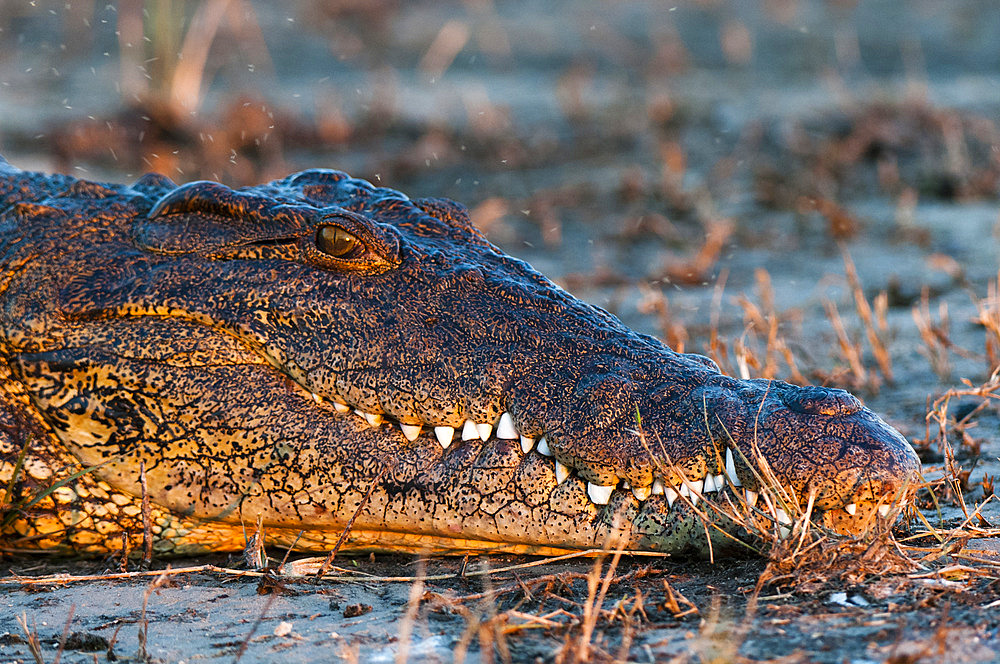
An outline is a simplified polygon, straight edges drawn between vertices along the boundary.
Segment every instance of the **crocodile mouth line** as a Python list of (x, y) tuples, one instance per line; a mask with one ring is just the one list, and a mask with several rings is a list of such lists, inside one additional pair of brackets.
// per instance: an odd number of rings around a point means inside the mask
[[(861, 519), (866, 531), (876, 514), (882, 520), (888, 519), (894, 505), (900, 509), (907, 504), (909, 492), (904, 490), (890, 500), (863, 501), (859, 499), (825, 511), (814, 506), (814, 495), (808, 496), (808, 503), (804, 509), (774, 475), (755, 442), (751, 446), (756, 463), (752, 462), (731, 437), (716, 449), (719, 473), (707, 472), (701, 477), (690, 477), (673, 463), (656, 460), (652, 483), (642, 486), (631, 485), (626, 479), (612, 485), (600, 485), (580, 478), (571, 467), (560, 461), (550, 447), (545, 435), (534, 437), (520, 433), (510, 412), (504, 410), (494, 422), (478, 422), (467, 418), (461, 427), (403, 423), (383, 413), (372, 413), (355, 408), (341, 400), (323, 397), (297, 382), (318, 406), (329, 404), (339, 414), (353, 414), (372, 428), (387, 426), (396, 430), (411, 443), (431, 430), (442, 451), (447, 451), (459, 436), (462, 441), (478, 440), (484, 442), (517, 441), (524, 455), (533, 452), (551, 461), (557, 486), (574, 477), (585, 483), (588, 500), (598, 506), (608, 505), (616, 491), (629, 492), (640, 506), (652, 496), (661, 496), (671, 511), (679, 500), (706, 522), (712, 521), (707, 514), (696, 509), (701, 500), (711, 504), (715, 495), (719, 500), (712, 505), (713, 511), (730, 518), (735, 514), (741, 513), (756, 520), (756, 531), (768, 525), (776, 525), (785, 537), (802, 514), (823, 524), (826, 516), (831, 515), (856, 522)], [(737, 470), (737, 461), (750, 477), (745, 484)], [(649, 450), (642, 427), (633, 431)]]

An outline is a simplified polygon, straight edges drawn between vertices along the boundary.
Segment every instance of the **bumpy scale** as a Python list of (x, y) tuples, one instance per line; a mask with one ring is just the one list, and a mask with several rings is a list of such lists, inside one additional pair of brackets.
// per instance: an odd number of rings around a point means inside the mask
[[(92, 183), (64, 176), (21, 172), (0, 159), (0, 489), (6, 489), (0, 544), (7, 549), (55, 548), (77, 552), (104, 552), (139, 543), (147, 525), (157, 551), (181, 553), (242, 548), (243, 524), (262, 519), (270, 542), (290, 542), (303, 529), (298, 548), (329, 548), (357, 511), (347, 548), (389, 550), (553, 552), (602, 546), (613, 529), (623, 531), (630, 549), (678, 551), (725, 548), (736, 525), (709, 509), (719, 528), (705, 528), (697, 515), (707, 500), (745, 501), (782, 522), (790, 519), (762, 478), (771, 477), (826, 525), (848, 532), (905, 495), (920, 466), (907, 441), (845, 391), (724, 377), (708, 358), (676, 353), (653, 338), (634, 333), (605, 311), (579, 301), (520, 261), (501, 253), (473, 228), (464, 207), (442, 199), (415, 200), (334, 171), (313, 170), (240, 191), (204, 181), (179, 186), (152, 174), (129, 186)], [(140, 508), (143, 473), (152, 515), (145, 521)]]

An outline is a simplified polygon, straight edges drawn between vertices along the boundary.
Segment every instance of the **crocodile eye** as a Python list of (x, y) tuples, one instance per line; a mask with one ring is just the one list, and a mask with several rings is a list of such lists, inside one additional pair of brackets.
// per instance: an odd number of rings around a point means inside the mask
[(396, 267), (401, 263), (399, 241), (394, 232), (370, 218), (348, 210), (332, 208), (323, 215), (314, 229), (300, 235), (298, 241), (303, 257), (309, 263), (322, 269), (345, 272), (376, 274)]
[(328, 225), (320, 227), (317, 231), (315, 240), (317, 248), (327, 255), (338, 258), (349, 258), (359, 250), (364, 248), (363, 244), (356, 236), (337, 226)]

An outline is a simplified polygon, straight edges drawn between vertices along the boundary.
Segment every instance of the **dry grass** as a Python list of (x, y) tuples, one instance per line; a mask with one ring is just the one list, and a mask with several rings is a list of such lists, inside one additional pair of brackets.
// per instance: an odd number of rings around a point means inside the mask
[(889, 329), (887, 321), (888, 299), (887, 293), (883, 291), (877, 294), (872, 303), (868, 302), (854, 263), (846, 249), (842, 246), (842, 253), (845, 271), (854, 299), (856, 310), (863, 325), (867, 340), (878, 369), (886, 383), (893, 385), (894, 379), (888, 347), (888, 341)]
[[(804, 313), (798, 309), (778, 311), (770, 275), (764, 268), (755, 269), (756, 301), (743, 294), (735, 298), (743, 314), (742, 334), (729, 340), (719, 330), (722, 298), (727, 272), (721, 272), (713, 294), (710, 329), (704, 351), (728, 374), (744, 378), (782, 379), (801, 385), (818, 382), (876, 394), (883, 384), (892, 384), (894, 380), (890, 347), (891, 331), (888, 324), (888, 295), (883, 290), (870, 300), (866, 296), (855, 266), (846, 249), (842, 249), (846, 280), (850, 289), (860, 328), (859, 334), (852, 334), (836, 303), (828, 297), (822, 301), (836, 344), (833, 369), (819, 365), (816, 359), (795, 351), (803, 346), (797, 339)], [(687, 338), (674, 330), (685, 326), (679, 321), (670, 319), (670, 333), (665, 339)], [(658, 304), (658, 311), (668, 312), (669, 302)]]
[(29, 628), (29, 626), (26, 612), (19, 616), (16, 616), (16, 620), (25, 635), (26, 641), (29, 651), (37, 664), (44, 664), (44, 659), (41, 650), (41, 644), (34, 621)]
[(951, 364), (949, 350), (954, 347), (950, 340), (950, 320), (946, 301), (940, 301), (938, 308), (938, 318), (936, 323), (930, 313), (929, 292), (926, 285), (922, 290), (919, 306), (915, 305), (911, 310), (913, 319), (924, 345), (920, 351), (928, 360), (935, 374), (943, 381), (947, 381), (951, 374)]
[(176, 122), (182, 123), (184, 115), (200, 110), (208, 81), (215, 68), (209, 57), (212, 48), (227, 27), (229, 36), (239, 41), (241, 47), (252, 54), (254, 61), (271, 70), (268, 50), (251, 4), (243, 0), (208, 0), (193, 4), (193, 11), (188, 11), (192, 4), (175, 0), (162, 0), (158, 2), (141, 2), (123, 3), (118, 13), (118, 31), (121, 68), (121, 87), (125, 104), (132, 104), (137, 98), (155, 106), (167, 109)]
[(998, 271), (996, 280), (989, 282), (987, 289), (987, 295), (985, 299), (974, 299), (978, 314), (976, 321), (985, 330), (984, 347), (984, 352), (990, 373), (995, 373), (1000, 366), (1000, 269)]
[[(968, 490), (969, 471), (961, 468), (956, 464), (956, 445), (951, 444), (954, 439), (957, 443), (957, 448), (974, 457), (980, 454), (980, 442), (969, 433), (977, 427), (975, 417), (991, 406), (996, 407), (1000, 402), (1000, 367), (996, 368), (987, 381), (977, 386), (963, 379), (963, 387), (950, 389), (932, 402), (925, 418), (926, 425), (925, 438), (914, 442), (921, 448), (928, 449), (935, 445), (945, 463), (944, 468), (945, 488), (943, 498), (962, 508), (965, 512), (963, 493)], [(953, 400), (974, 398), (980, 402), (957, 418), (952, 416), (949, 409)]]

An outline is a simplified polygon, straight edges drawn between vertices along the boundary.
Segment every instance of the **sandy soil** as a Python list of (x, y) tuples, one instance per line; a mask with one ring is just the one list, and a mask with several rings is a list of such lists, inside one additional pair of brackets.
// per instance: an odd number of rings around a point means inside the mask
[[(919, 446), (929, 480), (947, 475), (938, 429), (925, 425), (929, 404), (949, 391), (989, 380), (988, 331), (974, 322), (984, 301), (1000, 267), (1000, 128), (1000, 16), (989, 2), (771, 2), (765, 12), (734, 1), (677, 4), (618, 2), (377, 3), (377, 13), (315, 0), (283, 5), (244, 2), (224, 21), (207, 60), (204, 92), (195, 112), (178, 112), (156, 95), (167, 78), (145, 62), (148, 79), (120, 69), (119, 14), (93, 5), (0, 3), (0, 151), (15, 165), (123, 181), (152, 166), (180, 180), (215, 176), (237, 185), (311, 166), (337, 167), (420, 196), (441, 194), (467, 203), (487, 236), (580, 296), (689, 351), (708, 352), (713, 329), (727, 349), (723, 364), (738, 372), (736, 343), (742, 341), (764, 367), (767, 330), (750, 326), (755, 308), (779, 321), (778, 331), (807, 380), (849, 386)], [(38, 632), (45, 661), (53, 661), (70, 616), (62, 661), (430, 661), (659, 661), (1000, 662), (1000, 545), (998, 539), (971, 535), (932, 561), (940, 547), (925, 537), (920, 567), (884, 574), (870, 561), (824, 570), (806, 566), (752, 594), (768, 563), (763, 559), (704, 561), (622, 559), (596, 612), (589, 587), (594, 561), (578, 560), (477, 575), (530, 562), (515, 558), (417, 560), (390, 556), (340, 561), (352, 574), (371, 574), (373, 580), (308, 584), (202, 570), (168, 577), (26, 585), (13, 577), (117, 571), (117, 562), (5, 556), (0, 604), (0, 661), (33, 661), (18, 615)], [(962, 395), (948, 402), (948, 434), (968, 511), (985, 502), (1000, 471), (999, 401)], [(885, 339), (893, 380), (879, 372), (846, 275), (844, 255), (850, 255), (869, 302), (885, 292)], [(940, 511), (924, 496), (925, 517), (937, 528), (953, 528), (966, 520), (955, 495), (938, 490)], [(825, 303), (834, 303), (860, 352), (865, 375), (851, 372)], [(1000, 521), (995, 494), (972, 524), (988, 535)], [(236, 564), (220, 559), (154, 560), (154, 568)], [(924, 291), (932, 333), (922, 335), (913, 315)], [(122, 103), (121, 89), (146, 101), (138, 111)], [(793, 369), (779, 359), (776, 376), (789, 379)], [(900, 525), (899, 539), (924, 527)]]

